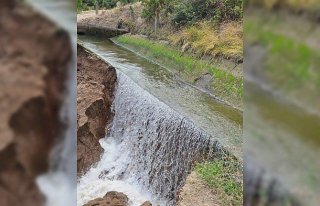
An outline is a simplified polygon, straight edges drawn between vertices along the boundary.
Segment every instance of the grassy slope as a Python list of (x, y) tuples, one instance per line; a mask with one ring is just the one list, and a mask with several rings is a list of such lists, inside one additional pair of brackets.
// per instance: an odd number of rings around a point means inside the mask
[(184, 51), (196, 54), (201, 57), (205, 55), (213, 58), (220, 57), (228, 59), (232, 59), (234, 61), (243, 61), (243, 43), (242, 22), (226, 22), (222, 24), (218, 28), (211, 23), (204, 21), (192, 26), (186, 27), (177, 32), (172, 33), (168, 38), (174, 45), (182, 47)]
[[(288, 22), (282, 22), (274, 13), (273, 15), (275, 16), (273, 20), (271, 15), (266, 16), (268, 17), (254, 15), (247, 18), (244, 25), (244, 29), (246, 33), (245, 42), (249, 44), (259, 43), (267, 49), (267, 58), (265, 63), (263, 72), (270, 84), (274, 87), (290, 95), (294, 98), (313, 103), (317, 101), (316, 97), (320, 88), (320, 74), (318, 66), (320, 63), (320, 53), (318, 49), (311, 47), (303, 40), (307, 38), (301, 38), (293, 36), (294, 30), (298, 27), (292, 27), (291, 30), (286, 31), (281, 31), (281, 27), (287, 26)], [(303, 27), (304, 25), (299, 26)]]
[(215, 67), (208, 61), (199, 59), (187, 54), (182, 54), (178, 49), (171, 47), (167, 45), (156, 42), (143, 38), (136, 36), (124, 35), (126, 36), (121, 36), (114, 39), (117, 43), (126, 46), (166, 66), (172, 69), (181, 77), (190, 83), (194, 83), (200, 76), (204, 74), (209, 73), (215, 78), (212, 84), (212, 89), (217, 96), (228, 101), (237, 106), (241, 105), (241, 100), (243, 93), (243, 78), (234, 76), (228, 72)]

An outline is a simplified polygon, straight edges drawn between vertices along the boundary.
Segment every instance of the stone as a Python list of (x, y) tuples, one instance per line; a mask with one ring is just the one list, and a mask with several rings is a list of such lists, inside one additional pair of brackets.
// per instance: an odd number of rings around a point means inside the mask
[(149, 201), (147, 201), (145, 202), (140, 206), (152, 206), (151, 202)]
[(129, 201), (127, 196), (123, 193), (119, 192), (111, 191), (112, 192), (108, 192), (103, 198), (97, 198), (88, 202), (83, 206), (129, 206)]

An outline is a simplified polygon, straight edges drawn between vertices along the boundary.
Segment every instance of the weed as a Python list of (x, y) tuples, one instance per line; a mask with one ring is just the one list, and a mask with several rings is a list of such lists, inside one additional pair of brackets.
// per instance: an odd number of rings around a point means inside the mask
[(232, 159), (225, 161), (221, 160), (213, 161), (206, 162), (197, 164), (195, 167), (197, 173), (209, 186), (211, 188), (217, 192), (218, 198), (222, 201), (222, 205), (229, 206), (235, 206), (242, 205), (243, 197), (243, 189), (242, 172), (238, 162)]

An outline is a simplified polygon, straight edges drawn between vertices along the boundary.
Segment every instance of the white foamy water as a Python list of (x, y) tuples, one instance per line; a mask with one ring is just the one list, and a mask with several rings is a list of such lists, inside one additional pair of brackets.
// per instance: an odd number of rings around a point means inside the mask
[(133, 206), (139, 206), (146, 201), (151, 201), (153, 205), (168, 206), (176, 206), (177, 191), (184, 183), (187, 175), (191, 168), (193, 162), (201, 160), (206, 157), (218, 155), (222, 151), (222, 147), (215, 139), (196, 127), (191, 121), (181, 115), (140, 87), (124, 74), (117, 70), (117, 85), (113, 107), (115, 113), (106, 138), (100, 141), (101, 146), (105, 149), (101, 160), (82, 177), (78, 180), (78, 206), (81, 206), (91, 200), (99, 197), (103, 197), (108, 191), (113, 191), (122, 192), (127, 195)]
[(112, 191), (122, 192), (128, 196), (131, 206), (139, 206), (145, 202), (151, 199), (150, 193), (141, 190), (141, 188), (135, 183), (133, 179), (127, 178), (122, 178), (120, 175), (124, 173), (128, 166), (128, 160), (129, 153), (125, 150), (125, 146), (121, 143), (117, 143), (115, 139), (111, 137), (107, 137), (109, 138), (99, 140), (104, 152), (104, 153), (100, 161), (97, 165), (93, 167), (83, 176), (81, 178), (78, 183), (77, 205), (80, 206), (96, 198), (103, 197), (107, 192)]

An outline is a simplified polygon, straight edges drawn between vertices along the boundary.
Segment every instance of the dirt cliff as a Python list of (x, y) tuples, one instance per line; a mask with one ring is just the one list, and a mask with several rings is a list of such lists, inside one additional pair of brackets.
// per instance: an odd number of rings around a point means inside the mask
[(111, 122), (113, 114), (111, 108), (116, 81), (117, 78), (115, 68), (111, 66), (84, 48), (80, 45), (77, 46), (77, 76), (78, 80), (77, 87), (78, 94), (77, 95), (77, 160), (77, 165), (78, 177), (89, 169), (91, 165), (99, 161), (101, 155), (102, 149), (99, 143), (99, 139), (103, 138), (106, 132), (105, 129), (107, 124)]
[(0, 108), (1, 112), (0, 121), (0, 206), (11, 206), (20, 205), (31, 206), (43, 205), (44, 199), (35, 182), (37, 176), (48, 171), (49, 163), (49, 155), (55, 141), (57, 141), (66, 126), (60, 121), (59, 112), (64, 98), (65, 84), (72, 52), (69, 37), (67, 33), (20, 1), (2, 0), (0, 4), (0, 86)]

